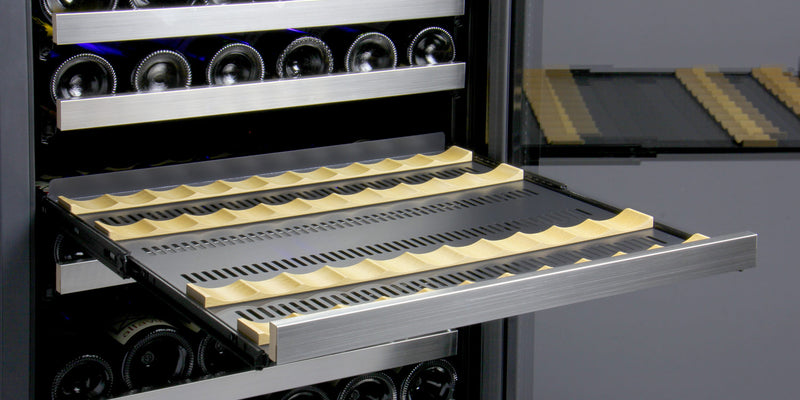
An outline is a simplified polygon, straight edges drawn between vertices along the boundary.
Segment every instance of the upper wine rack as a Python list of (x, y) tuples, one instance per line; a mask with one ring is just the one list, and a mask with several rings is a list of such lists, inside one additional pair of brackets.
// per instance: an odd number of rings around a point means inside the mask
[(459, 89), (465, 86), (466, 63), (448, 63), (443, 64), (390, 69), (360, 73), (344, 73), (306, 77), (301, 79), (277, 79), (260, 82), (226, 86), (212, 86), (156, 92), (127, 94), (57, 101), (57, 125), (62, 131), (218, 115), (368, 99)]
[(287, 1), (272, 1), (244, 4), (232, 4), (153, 9), (66, 13), (55, 14), (53, 18), (53, 41), (58, 44), (90, 43), (207, 35), (229, 33), (276, 30), (298, 27), (344, 25), (383, 21), (391, 21), (464, 15), (464, 0), (407, 0), (400, 2), (393, 0), (291, 0)]

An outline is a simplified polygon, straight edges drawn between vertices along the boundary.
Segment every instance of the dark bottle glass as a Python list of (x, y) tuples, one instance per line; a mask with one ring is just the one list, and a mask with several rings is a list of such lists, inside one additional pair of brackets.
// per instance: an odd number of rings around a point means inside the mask
[(189, 377), (194, 367), (195, 356), (190, 344), (175, 327), (164, 321), (156, 318), (137, 316), (124, 316), (111, 323), (108, 332), (113, 339), (122, 346), (120, 374), (122, 380), (129, 389), (140, 389), (161, 386), (177, 382)]
[(186, 55), (195, 71), (203, 71), (205, 82), (211, 85), (229, 85), (263, 80), (265, 72), (264, 63), (260, 53), (248, 43), (235, 37), (227, 37), (217, 36), (213, 37), (186, 39), (174, 45), (175, 49)]
[(289, 391), (270, 396), (270, 400), (330, 400), (330, 399), (326, 392), (320, 388), (315, 386), (308, 386), (304, 387), (298, 388)]
[(259, 38), (259, 51), (263, 48), (269, 50), (261, 54), (277, 54), (276, 73), (281, 78), (295, 78), (332, 73), (334, 69), (333, 55), (327, 44), (318, 37), (303, 31), (293, 29), (281, 32), (273, 32), (266, 34)]
[(96, 54), (88, 52), (81, 52), (79, 47), (70, 47), (66, 49), (57, 49), (49, 52), (47, 56), (48, 61), (58, 65), (51, 75), (49, 87), (50, 96), (54, 101), (115, 94), (117, 86), (117, 75), (114, 69), (107, 59)]
[(185, 56), (179, 52), (168, 49), (162, 49), (151, 52), (141, 59), (133, 70), (131, 76), (131, 84), (134, 90), (138, 92), (156, 92), (173, 89), (191, 86), (192, 76), (191, 68)]
[[(179, 51), (174, 50), (181, 39), (156, 39), (158, 40), (108, 43), (88, 43), (73, 46), (101, 56), (116, 66), (120, 76), (130, 76), (129, 82), (120, 82), (120, 92), (151, 92), (190, 87), (192, 79), (192, 68), (185, 56)], [(59, 47), (54, 50), (58, 51)]]
[(337, 400), (397, 400), (397, 389), (391, 377), (385, 373), (381, 372), (376, 372), (355, 377), (348, 380), (346, 382), (339, 392)]
[(38, 362), (42, 369), (48, 371), (46, 378), (49, 383), (49, 390), (46, 396), (52, 400), (77, 400), (106, 398), (110, 396), (114, 384), (113, 361), (107, 357), (108, 352), (103, 339), (95, 337), (95, 332), (88, 330), (81, 324), (75, 321), (75, 317), (71, 312), (50, 310), (46, 312), (46, 325), (39, 339), (44, 346)]
[(208, 334), (202, 333), (198, 342), (197, 351), (197, 357), (198, 365), (204, 375), (213, 375), (221, 373), (228, 373), (243, 370), (246, 368), (245, 364), (237, 357), (233, 353), (229, 348)]
[(52, 21), (52, 15), (58, 13), (113, 10), (116, 9), (118, 4), (118, 0), (39, 0), (39, 5), (43, 15), (48, 21)]
[(254, 1), (252, 0), (205, 0), (205, 4), (208, 5), (218, 5), (225, 4), (244, 3), (249, 3)]
[(155, 8), (178, 7), (187, 6), (204, 5), (207, 3), (203, 0), (128, 0), (128, 4), (132, 9)]
[(414, 366), (406, 372), (400, 390), (400, 400), (453, 400), (457, 379), (457, 374), (455, 369), (450, 363), (445, 360), (433, 360), (420, 363)]
[(256, 49), (245, 43), (229, 43), (216, 52), (209, 62), (206, 72), (206, 76), (207, 82), (211, 85), (229, 85), (246, 82), (259, 81), (263, 79), (265, 72), (263, 60), (261, 56)]
[(93, 259), (81, 246), (79, 246), (74, 241), (59, 233), (54, 240), (54, 259), (57, 264), (63, 264), (72, 263), (80, 261)]
[(359, 35), (351, 44), (345, 56), (345, 68), (347, 72), (366, 72), (374, 70), (383, 69), (395, 68), (397, 64), (397, 53), (395, 45), (388, 36), (378, 32), (368, 32)]
[(97, 399), (106, 398), (110, 395), (114, 379), (111, 365), (100, 355), (87, 353), (79, 355), (67, 361), (55, 374), (51, 383), (50, 400), (70, 400)]
[(336, 27), (326, 31), (324, 37), (331, 46), (335, 55), (343, 57), (343, 69), (347, 72), (366, 72), (381, 69), (394, 68), (397, 64), (397, 52), (394, 42), (387, 36), (382, 33), (356, 27)]
[(407, 48), (407, 57), (409, 65), (424, 65), (446, 63), (451, 62), (455, 60), (455, 48), (454, 41), (450, 33), (443, 28), (432, 26), (423, 29), (413, 36)]

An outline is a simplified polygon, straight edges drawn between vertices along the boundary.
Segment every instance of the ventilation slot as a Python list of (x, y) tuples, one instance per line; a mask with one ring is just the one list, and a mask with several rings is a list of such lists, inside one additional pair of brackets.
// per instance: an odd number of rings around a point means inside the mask
[[(237, 309), (236, 314), (240, 317), (250, 321), (253, 321), (253, 319), (243, 311)], [(274, 318), (273, 316), (272, 318)]]
[(267, 310), (262, 307), (258, 307), (257, 310), (266, 315), (270, 318), (276, 318), (276, 315), (271, 312)]
[(668, 243), (664, 241), (659, 239), (652, 236), (647, 236), (647, 239), (652, 240), (652, 241), (657, 243), (661, 245), (665, 245)]

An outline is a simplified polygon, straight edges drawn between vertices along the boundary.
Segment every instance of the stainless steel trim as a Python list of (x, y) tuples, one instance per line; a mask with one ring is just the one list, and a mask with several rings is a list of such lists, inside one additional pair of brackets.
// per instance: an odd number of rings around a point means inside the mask
[(338, 74), (297, 79), (282, 79), (249, 84), (184, 89), (154, 93), (139, 93), (71, 100), (59, 100), (57, 106), (57, 116), (58, 126), (62, 131), (78, 129), (188, 118), (319, 104), (459, 89), (465, 87), (465, 63), (453, 63), (427, 66), (402, 68), (363, 73)]
[(457, 351), (458, 331), (448, 331), (420, 337), (298, 362), (268, 367), (260, 371), (252, 371), (230, 375), (132, 395), (119, 397), (128, 400), (164, 400), (181, 399), (204, 400), (229, 399), (240, 399), (328, 381), (347, 377), (455, 355)]
[[(514, 35), (519, 35), (521, 30), (523, 37), (516, 39), (522, 43), (517, 43), (515, 49), (521, 49), (520, 54), (515, 55), (520, 58), (520, 63), (515, 64), (515, 68), (527, 69), (532, 68), (542, 68), (542, 57), (544, 41), (543, 37), (544, 15), (544, 0), (524, 0), (524, 11), (520, 21), (524, 21), (523, 27), (517, 27), (517, 31)], [(522, 82), (516, 82), (517, 86)]]
[(488, 43), (489, 49), (488, 65), (489, 87), (487, 110), (487, 132), (489, 156), (498, 161), (504, 162), (508, 161), (509, 101), (511, 69), (511, 20), (512, 0), (493, 0), (490, 4), (491, 23)]
[(505, 364), (505, 400), (534, 399), (534, 391), (533, 382), (535, 351), (534, 341), (535, 329), (535, 313), (530, 313), (506, 319), (506, 357)]
[(543, 36), (543, 16), (544, 0), (525, 0), (514, 3), (513, 20), (512, 46), (510, 96), (511, 102), (509, 118), (510, 134), (508, 144), (508, 151), (511, 164), (533, 163), (530, 161), (539, 159), (540, 155), (525, 147), (526, 137), (535, 132), (537, 124), (535, 116), (527, 109), (529, 106), (522, 87), (524, 69), (541, 68), (542, 62)]
[(338, 310), (270, 322), (271, 343), (268, 352), (270, 358), (280, 364), (317, 357), (360, 347), (441, 330), (484, 322), (573, 303), (629, 292), (646, 288), (755, 266), (757, 235), (745, 232), (606, 259), (493, 281), (487, 281), (464, 286), (355, 306)]
[(406, 0), (399, 2), (392, 0), (294, 0), (290, 1), (271, 1), (248, 4), (231, 4), (174, 8), (55, 14), (53, 20), (53, 39), (56, 44), (71, 44), (93, 42), (103, 42), (206, 35), (226, 33), (261, 31), (303, 27), (353, 24), (360, 23), (454, 16), (464, 14), (464, 0)]
[(62, 294), (68, 294), (101, 288), (120, 285), (134, 282), (131, 278), (124, 279), (103, 264), (97, 260), (86, 260), (73, 263), (63, 264), (56, 264), (56, 291)]
[(481, 367), (479, 391), (479, 400), (505, 400), (504, 393), (506, 384), (505, 380), (507, 360), (506, 362), (507, 353), (505, 344), (507, 335), (505, 320), (496, 320), (481, 324), (480, 335), (480, 363)]

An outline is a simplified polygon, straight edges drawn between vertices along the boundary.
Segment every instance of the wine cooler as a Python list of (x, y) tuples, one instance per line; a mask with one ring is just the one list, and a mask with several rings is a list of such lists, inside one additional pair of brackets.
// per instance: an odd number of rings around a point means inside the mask
[(2, 399), (171, 399), (486, 400), (531, 398), (533, 313), (544, 309), (755, 266), (756, 235), (747, 231), (708, 238), (700, 225), (683, 232), (641, 211), (597, 201), (520, 165), (536, 150), (519, 140), (523, 97), (522, 70), (537, 66), (535, 25), (541, 25), (540, 1), (475, 0), (102, 1), (14, 0), (4, 4), (0, 136), (0, 259), (2, 263)]

